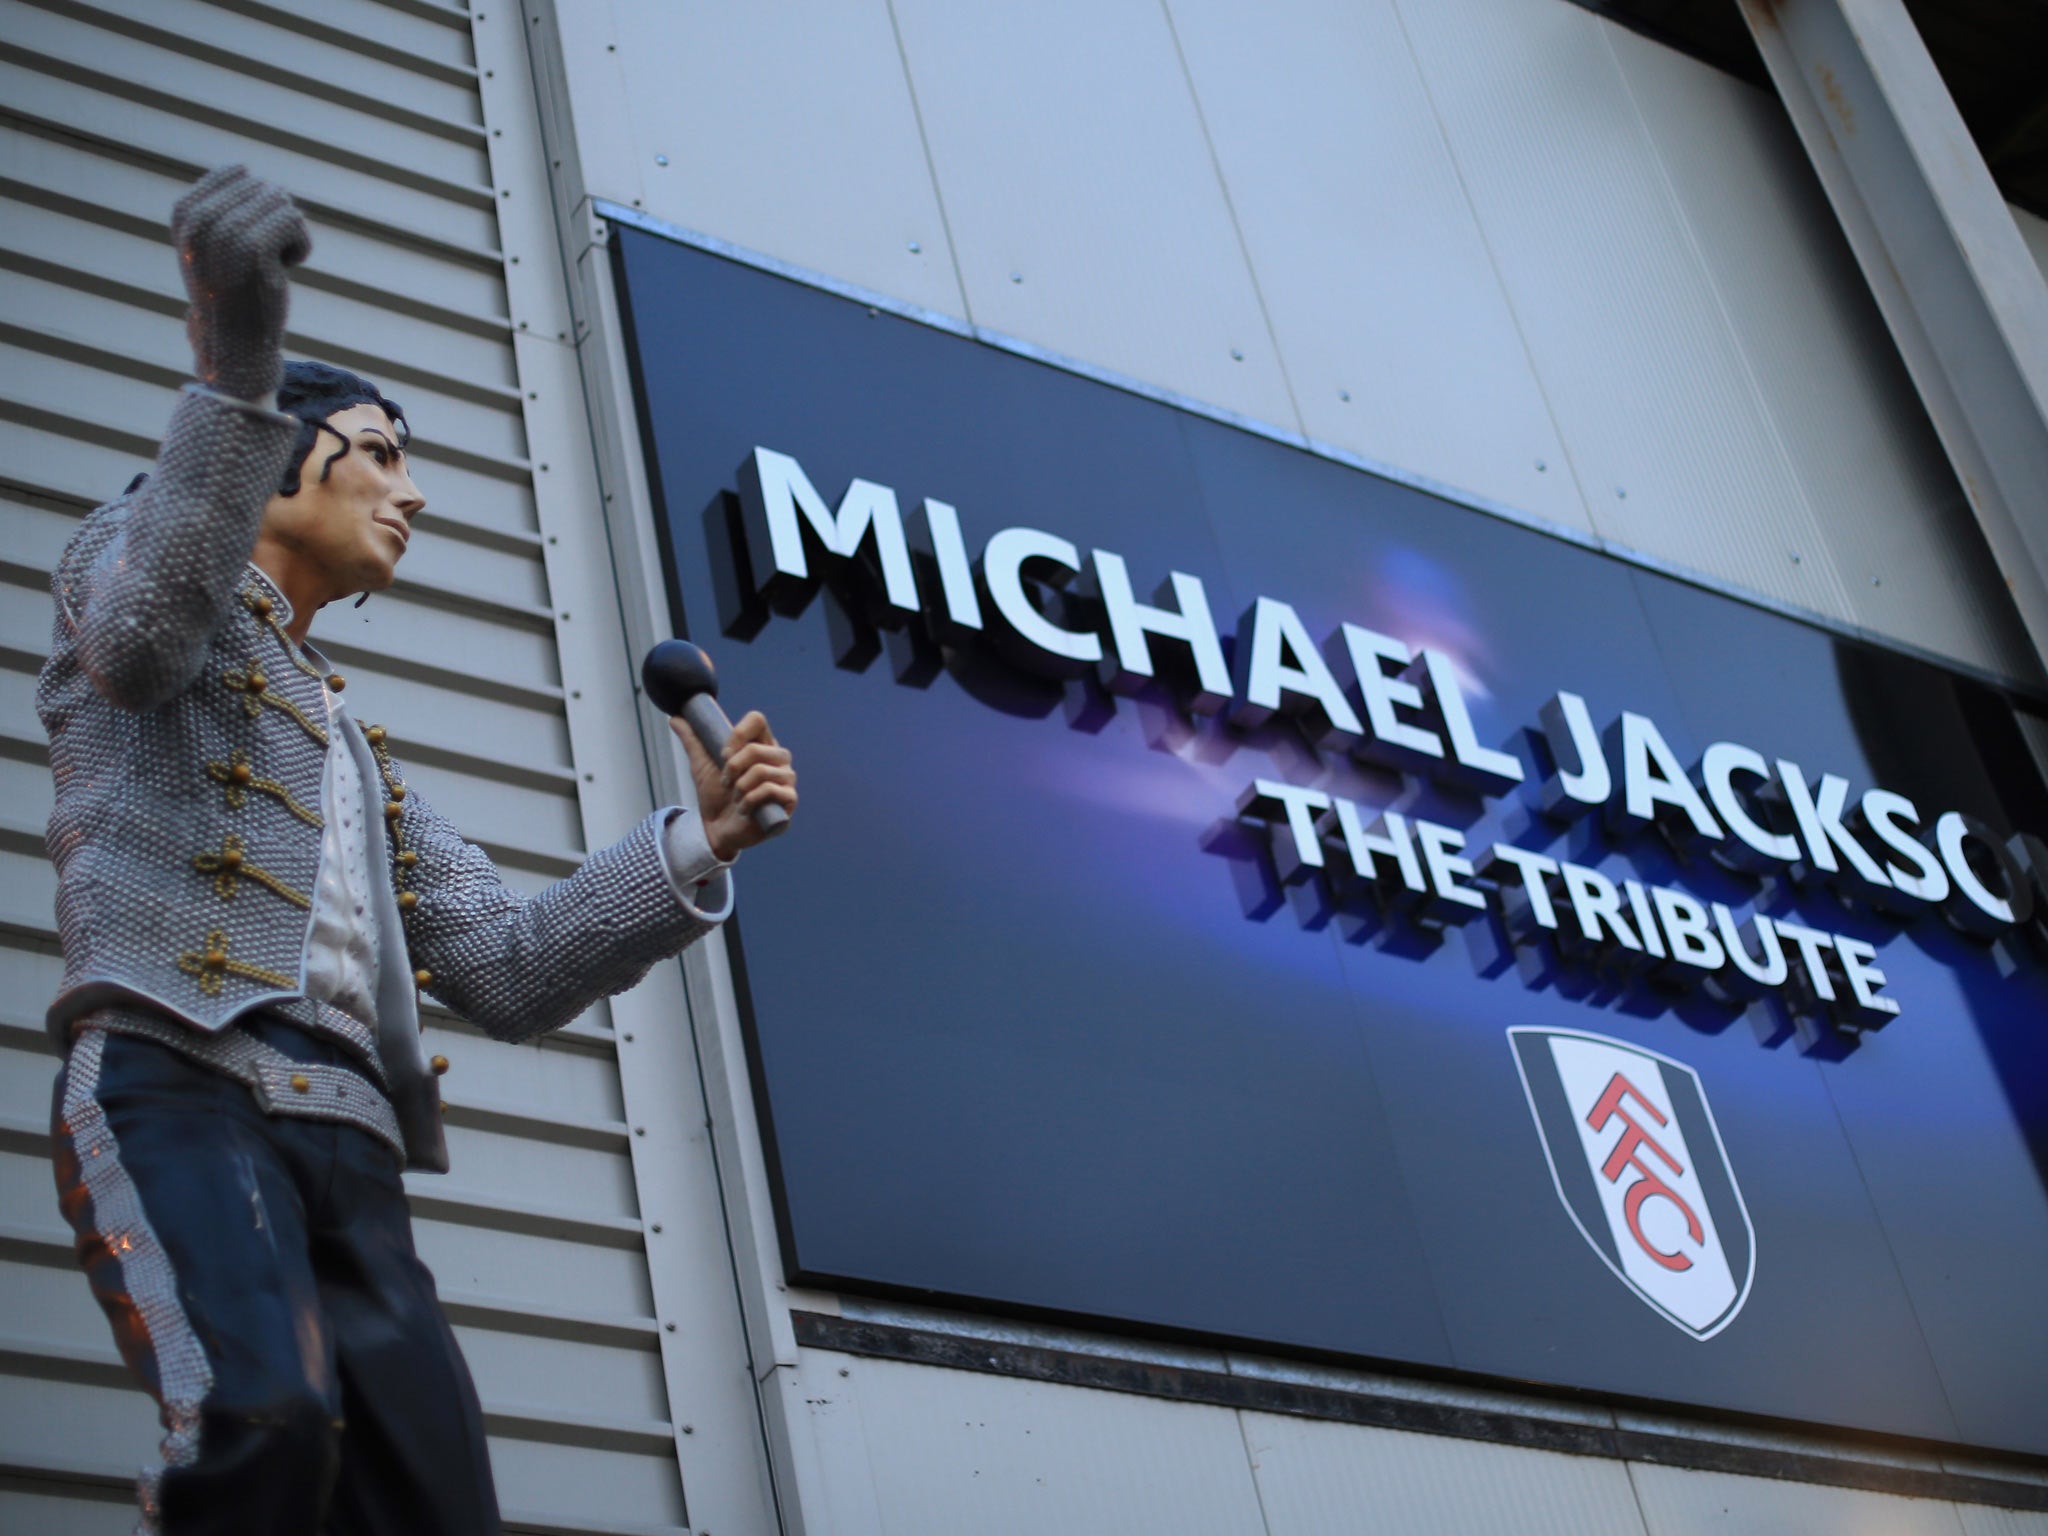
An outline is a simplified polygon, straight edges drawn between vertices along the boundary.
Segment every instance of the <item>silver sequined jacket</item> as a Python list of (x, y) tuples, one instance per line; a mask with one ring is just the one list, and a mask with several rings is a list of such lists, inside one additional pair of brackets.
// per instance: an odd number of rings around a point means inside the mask
[[(321, 844), (321, 782), (328, 735), (321, 673), (285, 633), (291, 614), (283, 595), (249, 561), (265, 501), (278, 484), (297, 432), (294, 419), (191, 388), (180, 395), (153, 474), (139, 488), (91, 513), (65, 550), (53, 579), (55, 634), (36, 694), (57, 790), (46, 841), (58, 874), (57, 915), (66, 972), (47, 1021), (60, 1042), (78, 1017), (108, 1004), (146, 1004), (213, 1034), (259, 1006), (302, 1017), (319, 1006), (304, 997), (306, 948)], [(680, 902), (661, 858), (659, 813), (535, 898), (506, 887), (486, 857), (408, 788), (378, 729), (349, 727), (348, 743), (366, 787), (382, 786), (385, 815), (369, 817), (371, 865), (391, 874), (376, 892), (382, 944), (376, 1054), (412, 1167), (447, 1169), (437, 1087), (420, 1046), (416, 987), (423, 987), (494, 1037), (519, 1040), (557, 1027), (687, 945), (711, 925)]]

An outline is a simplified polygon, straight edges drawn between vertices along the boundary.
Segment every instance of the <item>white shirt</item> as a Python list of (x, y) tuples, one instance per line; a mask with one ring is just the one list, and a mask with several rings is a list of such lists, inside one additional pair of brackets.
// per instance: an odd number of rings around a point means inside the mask
[[(313, 895), (305, 968), (305, 995), (334, 1005), (375, 1030), (378, 1023), (375, 998), (381, 956), (377, 926), (371, 908), (371, 879), (365, 787), (346, 739), (348, 715), (339, 696), (323, 685), (330, 735), (321, 778), (322, 846)], [(684, 909), (706, 922), (720, 922), (731, 913), (730, 865), (711, 853), (700, 816), (681, 808), (670, 808), (660, 844), (665, 871)]]
[(330, 739), (323, 767), (321, 805), (323, 819), (322, 846), (313, 895), (311, 924), (306, 947), (306, 994), (332, 1004), (373, 1028), (378, 1024), (375, 999), (380, 956), (377, 926), (370, 910), (371, 893), (364, 783), (346, 743), (347, 714), (338, 696), (323, 684)]

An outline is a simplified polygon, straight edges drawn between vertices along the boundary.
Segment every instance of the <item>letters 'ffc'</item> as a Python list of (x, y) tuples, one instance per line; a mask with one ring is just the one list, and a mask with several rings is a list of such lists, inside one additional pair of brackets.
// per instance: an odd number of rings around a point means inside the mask
[(1754, 1231), (1697, 1073), (1683, 1063), (1622, 1041), (1579, 1031), (1518, 1027), (1507, 1031), (1557, 1192), (1575, 1225), (1612, 1272), (1655, 1311), (1696, 1339), (1710, 1339), (1733, 1321), (1749, 1294), (1755, 1267)]

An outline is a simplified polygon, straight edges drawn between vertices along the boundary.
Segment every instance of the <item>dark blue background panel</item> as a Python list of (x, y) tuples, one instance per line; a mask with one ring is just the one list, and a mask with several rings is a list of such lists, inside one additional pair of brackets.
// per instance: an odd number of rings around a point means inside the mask
[[(1563, 831), (1531, 815), (1537, 711), (1559, 687), (1583, 693), (1597, 719), (1648, 714), (1687, 764), (1719, 737), (2009, 827), (2048, 832), (2042, 785), (2013, 728), (2013, 700), (1942, 668), (1838, 637), (1213, 421), (624, 226), (612, 231), (677, 627), (715, 652), (729, 704), (767, 709), (800, 761), (804, 808), (792, 836), (746, 858), (740, 877), (743, 1004), (789, 1271), (796, 1279), (1783, 1418), (2048, 1454), (2048, 1330), (2038, 1298), (2048, 1266), (2048, 986), (2039, 957), (2010, 945), (2002, 957), (1925, 915), (1905, 923), (1783, 879), (1767, 889), (1651, 837), (1618, 843), (1593, 819)], [(1488, 799), (1318, 753), (1285, 721), (1248, 731), (1186, 714), (1163, 689), (1131, 699), (1031, 675), (980, 643), (945, 649), (863, 629), (851, 591), (829, 581), (795, 614), (748, 604), (735, 557), (741, 465), (758, 445), (793, 456), (832, 506), (855, 476), (891, 487), (907, 515), (929, 496), (957, 507), (971, 555), (997, 530), (1021, 524), (1124, 557), (1141, 601), (1170, 570), (1199, 576), (1224, 633), (1259, 595), (1290, 603), (1318, 639), (1350, 620), (1450, 656), (1468, 681), (1479, 735), (1520, 755), (1532, 783)], [(1513, 950), (1493, 917), (1436, 936), (1312, 882), (1281, 888), (1260, 831), (1234, 819), (1237, 795), (1259, 776), (1307, 785), (1628, 875), (1870, 940), (1905, 1012), (1876, 1034), (1792, 1033), (1773, 1004), (1741, 1016), (1538, 950)], [(1506, 1030), (1581, 1030), (1655, 1051), (1696, 1073), (1753, 1230), (1754, 1280), (1732, 1322), (1699, 1339), (1630, 1293), (1560, 1201)]]

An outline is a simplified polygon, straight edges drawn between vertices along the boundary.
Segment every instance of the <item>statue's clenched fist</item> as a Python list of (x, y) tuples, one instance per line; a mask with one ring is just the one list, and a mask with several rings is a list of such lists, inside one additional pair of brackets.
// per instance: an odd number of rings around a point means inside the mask
[(212, 170), (175, 204), (170, 227), (190, 301), (187, 324), (198, 379), (224, 394), (245, 399), (260, 399), (276, 389), (282, 376), (282, 346), (289, 301), (288, 267), (304, 261), (312, 246), (304, 219), (288, 195), (238, 165)]

